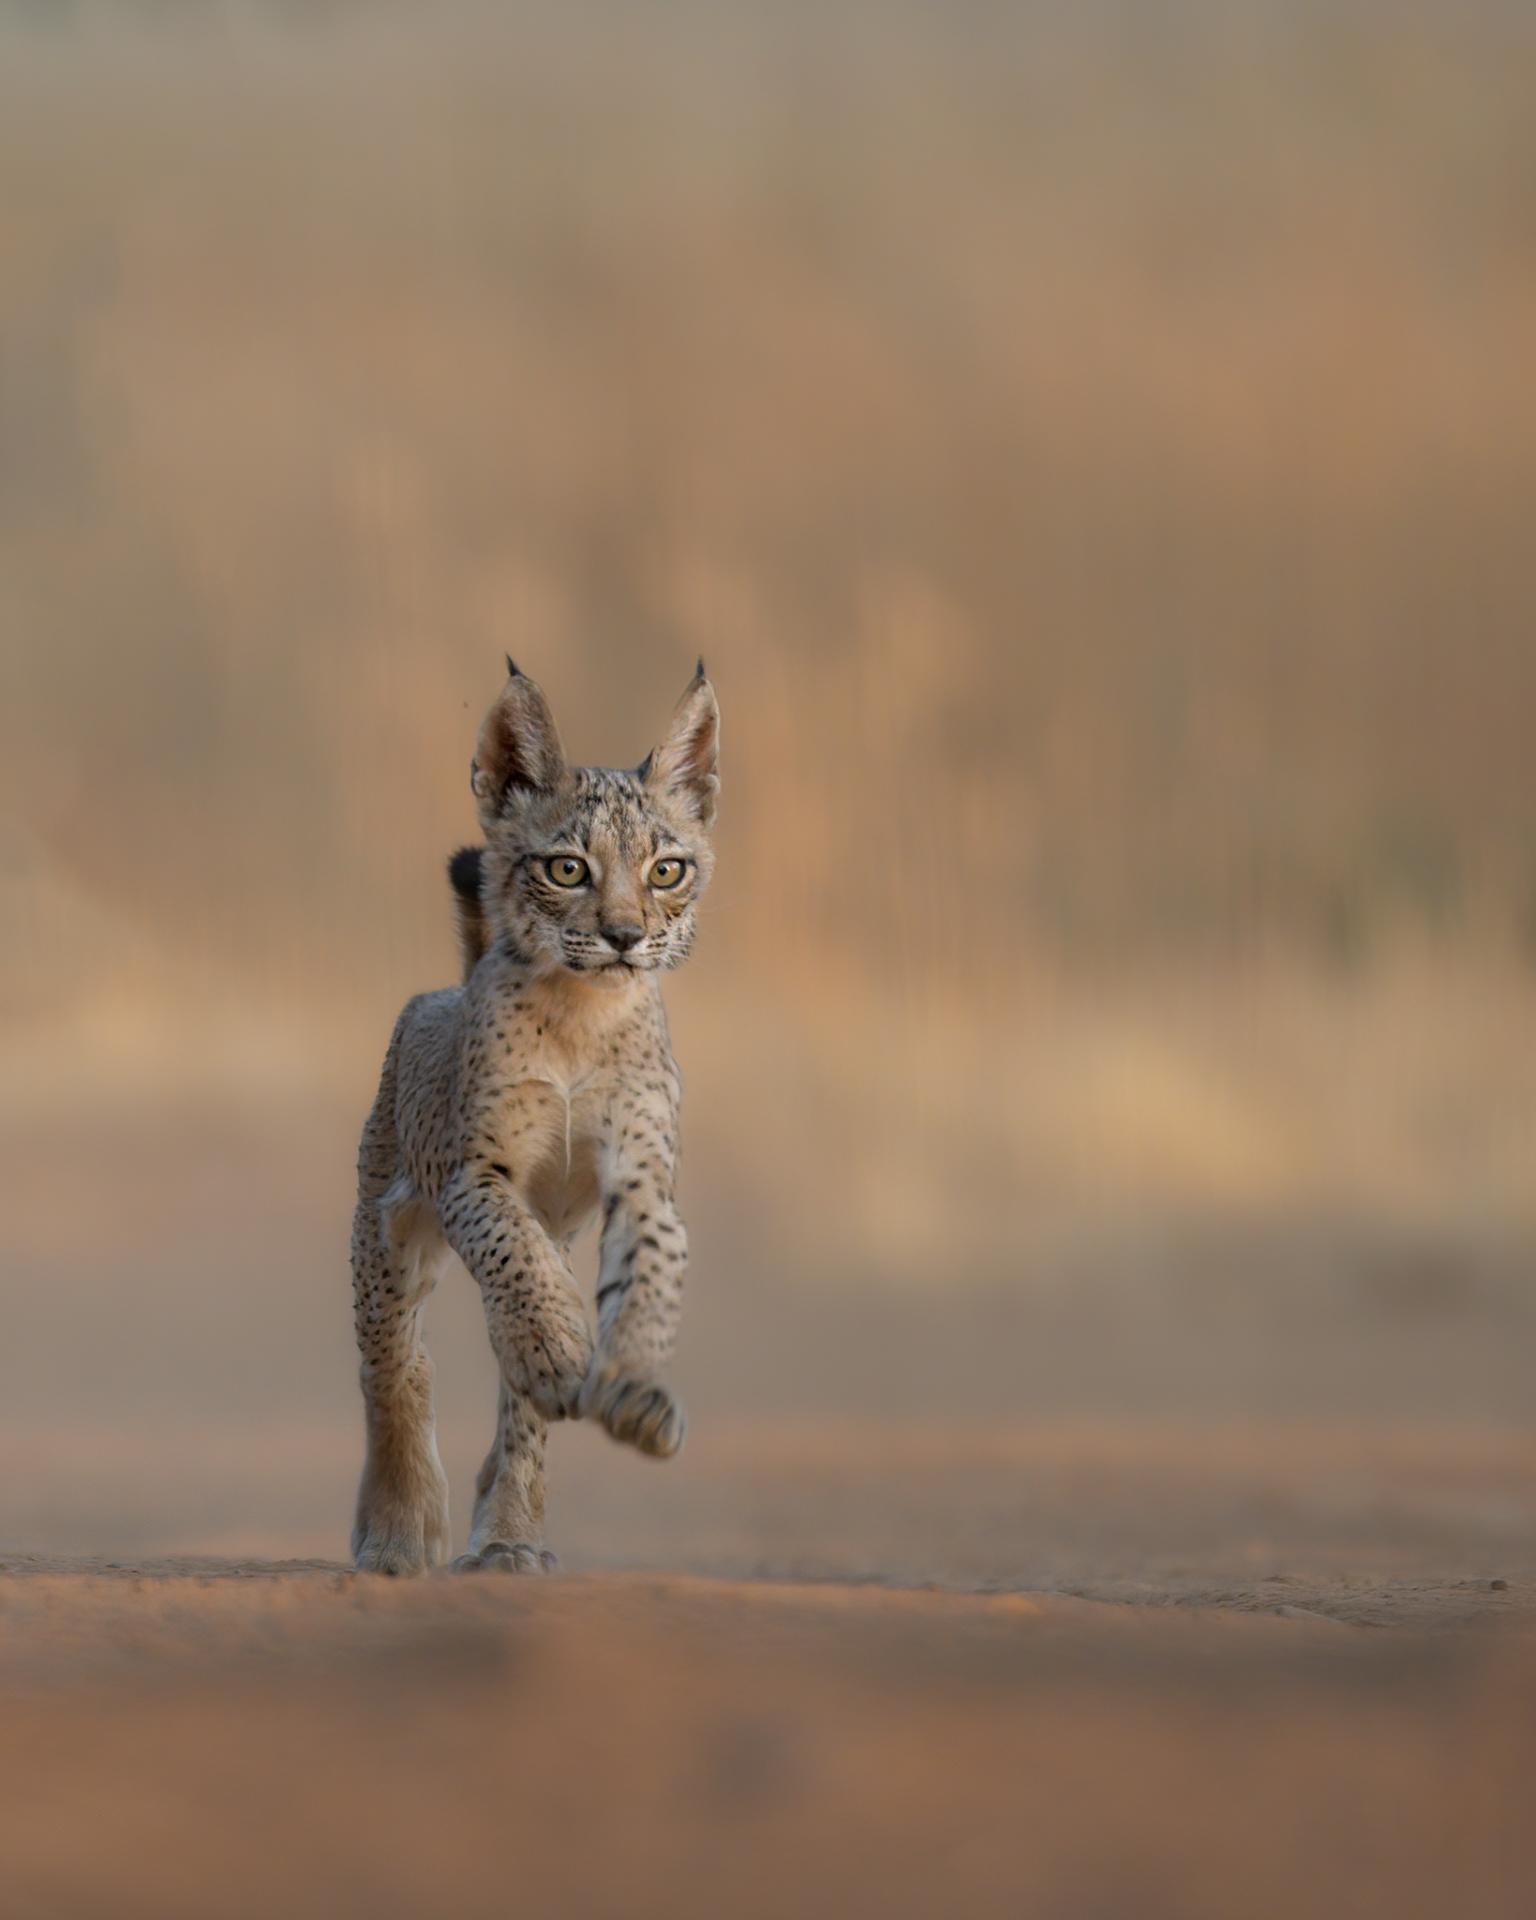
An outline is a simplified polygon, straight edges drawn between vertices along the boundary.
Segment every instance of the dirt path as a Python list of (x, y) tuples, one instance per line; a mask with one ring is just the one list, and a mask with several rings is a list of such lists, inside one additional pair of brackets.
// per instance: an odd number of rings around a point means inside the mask
[[(570, 1437), (559, 1481), (570, 1575), (549, 1581), (443, 1576), (409, 1584), (358, 1578), (327, 1558), (15, 1552), (0, 1557), (0, 1840), (6, 1920), (382, 1915), (1029, 1915), (1031, 1920), (1311, 1920), (1320, 1915), (1527, 1917), (1536, 1905), (1536, 1844), (1527, 1807), (1536, 1761), (1536, 1472), (1520, 1443), (1492, 1435), (1047, 1430), (904, 1432), (822, 1427), (725, 1434), (665, 1475)], [(223, 1456), (118, 1459), (95, 1484), (121, 1533), (129, 1484), (146, 1470), (161, 1517), (145, 1538), (184, 1538), (205, 1467), (239, 1507), (234, 1443)], [(265, 1497), (293, 1512), (295, 1545), (334, 1540), (336, 1495), (351, 1461), (292, 1438), (259, 1456)], [(56, 1454), (55, 1485), (78, 1486), (80, 1463)]]
[(1536, 1869), (1527, 1787), (1536, 1763), (1536, 1642), (1523, 1633), (1378, 1633), (1307, 1614), (1134, 1607), (1055, 1596), (991, 1596), (612, 1575), (526, 1583), (494, 1576), (399, 1585), (316, 1568), (208, 1564), (178, 1572), (10, 1576), (0, 1583), (0, 1836), (10, 1916), (157, 1916), (809, 1914), (1113, 1916), (1527, 1915)]

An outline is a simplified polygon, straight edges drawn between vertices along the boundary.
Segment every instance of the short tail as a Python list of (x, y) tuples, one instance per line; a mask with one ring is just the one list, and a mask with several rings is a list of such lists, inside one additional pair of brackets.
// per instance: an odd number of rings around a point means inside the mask
[(461, 952), (463, 978), (467, 981), (489, 946), (488, 927), (481, 899), (482, 848), (465, 846), (453, 854), (447, 867), (453, 892), (457, 929)]

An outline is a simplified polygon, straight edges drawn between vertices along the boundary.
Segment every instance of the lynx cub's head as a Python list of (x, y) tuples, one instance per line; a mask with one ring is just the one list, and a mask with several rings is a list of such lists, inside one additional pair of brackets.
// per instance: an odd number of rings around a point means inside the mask
[(711, 831), (717, 794), (718, 707), (702, 663), (682, 697), (665, 738), (634, 771), (568, 766), (548, 703), (538, 685), (509, 661), (509, 681), (482, 724), (470, 777), (487, 843), (482, 853), (458, 856), (452, 877), (462, 895), (475, 891), (486, 938), (527, 962), (621, 982), (633, 973), (676, 967), (687, 958), (695, 938), (697, 906), (712, 871)]

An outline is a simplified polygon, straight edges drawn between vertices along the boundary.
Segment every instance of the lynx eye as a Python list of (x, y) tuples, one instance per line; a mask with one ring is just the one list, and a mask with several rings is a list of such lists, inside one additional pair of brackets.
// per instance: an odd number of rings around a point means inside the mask
[(686, 868), (685, 861), (675, 858), (664, 858), (654, 862), (649, 875), (649, 882), (652, 887), (659, 890), (666, 890), (677, 886), (683, 878)]
[(550, 880), (557, 886), (568, 889), (579, 887), (587, 882), (590, 870), (586, 861), (573, 856), (554, 856), (545, 861), (545, 869)]

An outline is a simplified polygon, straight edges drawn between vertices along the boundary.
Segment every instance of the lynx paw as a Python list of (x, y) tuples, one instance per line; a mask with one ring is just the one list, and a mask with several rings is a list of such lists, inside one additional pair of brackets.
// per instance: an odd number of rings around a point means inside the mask
[(579, 1407), (581, 1416), (598, 1420), (613, 1438), (655, 1457), (670, 1457), (679, 1451), (686, 1435), (686, 1415), (669, 1387), (612, 1368), (592, 1374), (582, 1391)]
[(358, 1528), (353, 1537), (353, 1560), (357, 1571), (400, 1577), (418, 1576), (447, 1559), (446, 1525), (440, 1533), (408, 1522), (391, 1528)]
[(558, 1562), (554, 1553), (525, 1542), (490, 1541), (481, 1550), (464, 1553), (453, 1562), (452, 1570), (458, 1573), (488, 1571), (515, 1574), (546, 1574), (558, 1571)]
[(415, 1576), (448, 1560), (450, 1533), (447, 1483), (439, 1467), (434, 1477), (437, 1483), (423, 1499), (386, 1495), (365, 1482), (351, 1539), (352, 1556), (356, 1570), (394, 1576)]
[(591, 1332), (583, 1316), (548, 1313), (529, 1336), (524, 1356), (525, 1391), (544, 1419), (557, 1420), (576, 1416), (580, 1394), (592, 1362), (593, 1348)]

